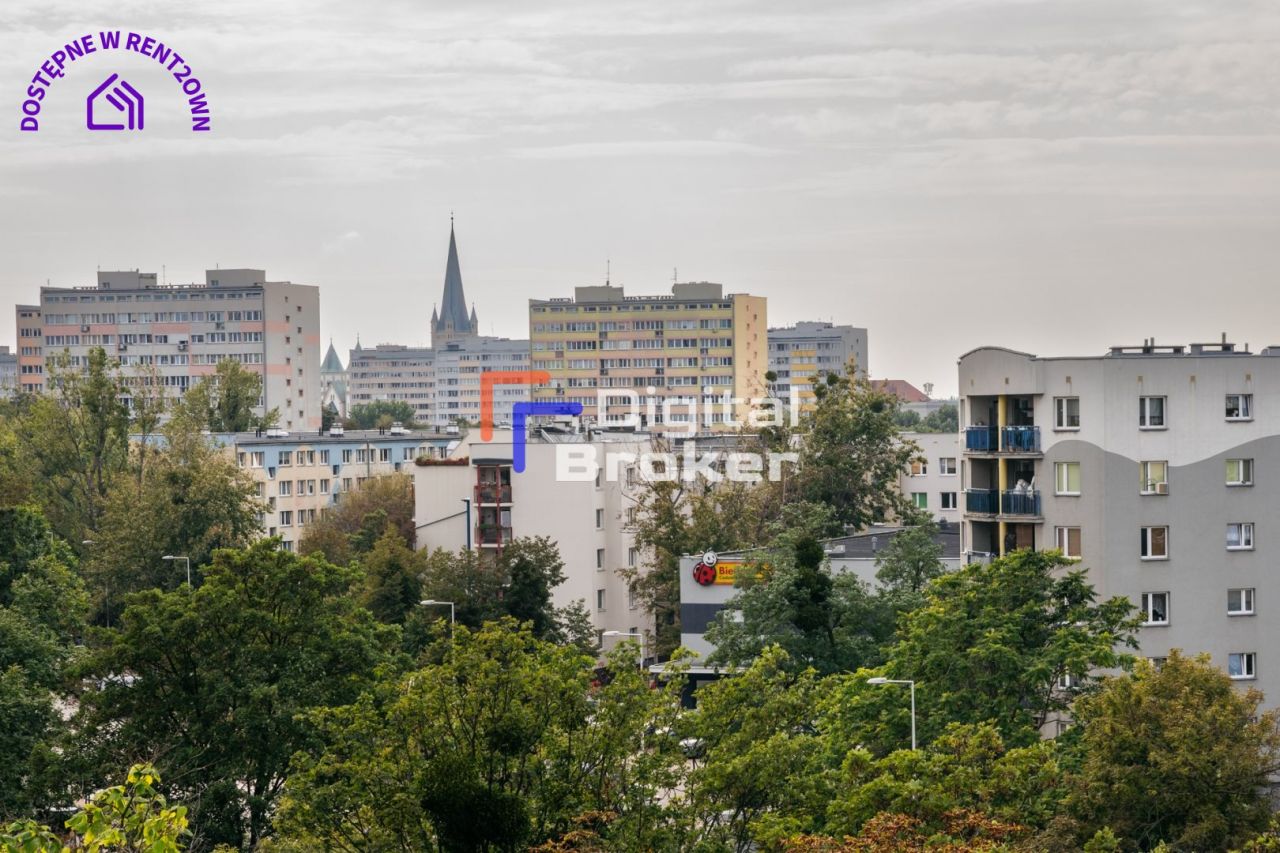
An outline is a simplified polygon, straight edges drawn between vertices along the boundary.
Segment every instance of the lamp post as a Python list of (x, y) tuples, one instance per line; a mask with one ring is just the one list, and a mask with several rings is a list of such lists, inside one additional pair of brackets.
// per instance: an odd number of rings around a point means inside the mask
[(190, 561), (189, 557), (177, 555), (164, 555), (162, 558), (163, 561), (183, 561), (185, 565), (187, 580), (187, 585), (191, 587), (191, 576)]
[(455, 622), (455, 604), (451, 601), (444, 601), (428, 599), (419, 602), (420, 606), (437, 606), (448, 605), (450, 610), (450, 635), (452, 638)]
[(867, 683), (873, 685), (900, 684), (906, 684), (910, 686), (911, 708), (911, 747), (913, 751), (917, 749), (916, 722), (915, 685), (915, 680), (907, 680), (891, 679), (884, 677), (874, 677), (867, 679)]
[(602, 632), (602, 637), (617, 637), (638, 638), (640, 646), (640, 665), (642, 669), (646, 658), (645, 649), (645, 638), (643, 633), (631, 632), (625, 632), (614, 630)]

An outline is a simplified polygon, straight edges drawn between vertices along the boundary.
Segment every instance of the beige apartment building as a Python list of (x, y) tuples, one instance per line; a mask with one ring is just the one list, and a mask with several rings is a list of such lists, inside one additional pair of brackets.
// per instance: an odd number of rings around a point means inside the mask
[[(530, 301), (531, 368), (549, 373), (551, 381), (531, 390), (536, 401), (580, 403), (587, 420), (609, 425), (620, 424), (638, 414), (637, 427), (658, 432), (679, 426), (683, 432), (696, 417), (698, 430), (725, 430), (736, 420), (745, 424), (752, 400), (766, 395), (764, 376), (767, 369), (767, 299), (743, 294), (725, 294), (720, 283), (674, 283), (670, 294), (626, 296), (623, 288), (609, 285), (576, 288), (574, 297)], [(617, 393), (605, 411), (598, 411), (598, 395), (603, 390)], [(726, 407), (725, 396), (743, 401)]]
[(213, 374), (219, 361), (235, 360), (264, 378), (260, 412), (278, 408), (280, 427), (292, 430), (317, 430), (320, 425), (319, 289), (314, 286), (268, 281), (264, 270), (246, 269), (207, 269), (205, 283), (159, 284), (156, 274), (133, 271), (98, 271), (96, 287), (41, 287), (40, 304), (16, 306), (19, 354), (19, 381), (24, 391), (42, 392), (50, 363), (64, 353), (73, 367), (83, 365), (91, 349), (101, 347), (121, 364), (127, 375), (135, 370), (153, 371), (172, 396), (180, 395), (202, 377)]

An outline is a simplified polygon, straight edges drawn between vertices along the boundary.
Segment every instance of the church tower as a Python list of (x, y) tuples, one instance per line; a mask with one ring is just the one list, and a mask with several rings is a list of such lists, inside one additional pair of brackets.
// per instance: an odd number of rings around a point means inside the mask
[(451, 216), (450, 240), (442, 300), (438, 311), (433, 308), (432, 321), (432, 347), (438, 348), (452, 340), (475, 337), (478, 333), (478, 322), (474, 307), (468, 315), (461, 274), (453, 225)]

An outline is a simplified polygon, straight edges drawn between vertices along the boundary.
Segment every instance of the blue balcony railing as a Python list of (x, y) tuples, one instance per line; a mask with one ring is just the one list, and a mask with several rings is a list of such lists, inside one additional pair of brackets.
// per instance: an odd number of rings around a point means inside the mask
[(1040, 435), (1038, 426), (1006, 426), (1001, 429), (1001, 448), (1004, 452), (1019, 453), (1040, 453)]
[(970, 489), (965, 492), (966, 506), (966, 513), (996, 515), (999, 504), (999, 493), (994, 490), (984, 490)]
[(1002, 491), (1000, 498), (1000, 514), (1007, 515), (1040, 516), (1041, 512), (1040, 494), (1038, 490), (1018, 491)]
[(970, 452), (995, 452), (998, 448), (998, 431), (997, 427), (977, 426), (966, 427), (966, 450)]

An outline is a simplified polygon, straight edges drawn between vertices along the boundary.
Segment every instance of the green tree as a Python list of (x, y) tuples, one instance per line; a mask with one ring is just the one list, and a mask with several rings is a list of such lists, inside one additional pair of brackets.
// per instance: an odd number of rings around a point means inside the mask
[(943, 547), (936, 541), (937, 525), (930, 521), (903, 530), (893, 535), (888, 545), (876, 555), (877, 574), (881, 595), (889, 601), (897, 612), (906, 612), (923, 604), (925, 590), (930, 582), (945, 573), (945, 566), (942, 561)]
[(743, 571), (735, 581), (740, 589), (707, 629), (707, 639), (716, 649), (711, 661), (739, 666), (749, 665), (767, 646), (776, 645), (785, 650), (794, 667), (812, 667), (822, 675), (881, 663), (880, 647), (893, 633), (893, 612), (853, 573), (833, 574), (820, 542), (809, 532), (782, 535), (779, 545), (769, 550), (751, 570)]
[(402, 624), (417, 609), (422, 598), (422, 561), (418, 553), (409, 548), (395, 530), (387, 527), (383, 535), (360, 561), (360, 566), (363, 571), (363, 587), (360, 601), (380, 622)]
[(1107, 678), (1096, 693), (1081, 698), (1074, 710), (1081, 730), (1079, 771), (1070, 784), (1069, 812), (1079, 820), (1077, 841), (1104, 827), (1111, 829), (1126, 849), (1150, 849), (1163, 840), (1179, 850), (1223, 850), (1237, 847), (1268, 826), (1272, 810), (1267, 791), (1280, 765), (1280, 710), (1261, 711), (1263, 696), (1258, 690), (1238, 691), (1228, 676), (1212, 664), (1207, 655), (1187, 657), (1173, 649), (1160, 669), (1142, 660), (1133, 675)]
[(247, 369), (237, 361), (223, 358), (217, 363), (214, 374), (203, 378), (188, 390), (180, 404), (200, 427), (215, 432), (241, 432), (266, 428), (278, 422), (279, 413), (274, 409), (260, 416), (254, 412), (262, 397), (263, 380), (259, 373)]
[(345, 423), (352, 429), (371, 429), (378, 428), (380, 419), (386, 419), (383, 423), (384, 428), (397, 421), (407, 428), (414, 427), (415, 409), (406, 401), (375, 401), (368, 403), (351, 406)]
[(689, 774), (687, 788), (696, 842), (692, 849), (725, 849), (743, 853), (759, 844), (818, 829), (832, 792), (832, 775), (825, 771), (823, 744), (816, 730), (818, 698), (823, 686), (811, 668), (799, 672), (783, 650), (771, 646), (743, 672), (699, 688), (697, 710), (689, 722), (693, 736), (701, 743), (705, 756)]
[(75, 562), (70, 548), (53, 534), (41, 513), (32, 507), (0, 509), (0, 768), (0, 817), (36, 813), (47, 805), (52, 768), (57, 759), (53, 750), (65, 726), (54, 705), (55, 692), (61, 688), (66, 668), (73, 662), (84, 631), (88, 600), (74, 568)]
[(955, 433), (959, 432), (958, 411), (955, 405), (947, 403), (927, 415), (922, 422), (919, 431), (934, 433)]
[(32, 478), (32, 493), (55, 529), (67, 541), (77, 542), (85, 538), (85, 531), (96, 529), (110, 487), (115, 477), (127, 469), (129, 414), (124, 401), (129, 392), (116, 362), (109, 360), (103, 348), (97, 347), (90, 351), (83, 368), (73, 366), (66, 355), (56, 357), (49, 367), (48, 381), (49, 393), (35, 397), (17, 427), (17, 436), (27, 460), (27, 472)]
[(277, 822), (284, 837), (310, 849), (355, 850), (515, 850), (555, 835), (569, 826), (573, 811), (582, 804), (580, 779), (598, 768), (575, 751), (587, 725), (590, 661), (572, 649), (539, 641), (526, 629), (507, 619), (473, 632), (463, 626), (438, 646), (439, 663), (401, 678), (400, 682), (352, 704), (313, 715), (327, 740), (325, 748), (299, 754)]
[(917, 512), (898, 487), (900, 475), (920, 449), (912, 443), (902, 441), (895, 418), (901, 404), (893, 395), (874, 389), (867, 380), (829, 375), (827, 383), (814, 385), (816, 400), (813, 410), (802, 419), (803, 444), (797, 471), (798, 498), (832, 507), (839, 522), (860, 529), (868, 524), (892, 518), (913, 519)]
[(71, 850), (82, 850), (88, 853), (177, 853), (184, 848), (180, 841), (187, 833), (186, 807), (170, 805), (156, 788), (160, 780), (157, 772), (150, 765), (135, 765), (129, 771), (124, 784), (95, 792), (84, 807), (64, 823), (71, 834), (66, 847), (56, 833), (28, 819), (12, 823), (0, 829), (0, 849), (8, 853), (64, 853)]
[(390, 525), (408, 548), (413, 548), (415, 543), (413, 480), (408, 474), (397, 473), (367, 479), (355, 489), (342, 494), (340, 502), (306, 527), (299, 545), (300, 553), (322, 555), (331, 562), (346, 566), (372, 549)]
[(98, 767), (118, 766), (120, 757), (157, 756), (172, 797), (192, 806), (193, 850), (221, 842), (250, 847), (265, 835), (292, 753), (312, 742), (317, 730), (304, 714), (312, 708), (351, 702), (371, 683), (375, 669), (386, 662), (396, 631), (378, 627), (368, 612), (356, 606), (352, 593), (360, 572), (279, 550), (277, 540), (263, 540), (245, 551), (219, 550), (206, 570), (203, 586), (167, 592), (151, 590), (131, 595), (117, 629), (102, 631), (102, 644), (83, 668), (94, 688), (85, 693), (77, 720), (80, 773), (91, 782)]
[(98, 530), (92, 532), (85, 572), (95, 599), (95, 621), (105, 625), (117, 620), (127, 594), (149, 588), (173, 589), (186, 581), (185, 563), (161, 559), (168, 554), (188, 557), (194, 584), (217, 549), (245, 547), (261, 533), (259, 517), (266, 507), (257, 497), (257, 484), (226, 455), (209, 444), (207, 438), (190, 430), (189, 422), (176, 418), (165, 427), (165, 448), (153, 452), (142, 481), (120, 477), (107, 494)]
[[(1063, 714), (1089, 682), (1089, 673), (1131, 665), (1133, 657), (1122, 650), (1136, 647), (1133, 633), (1138, 624), (1132, 604), (1122, 596), (1100, 602), (1084, 571), (1076, 570), (1057, 552), (1018, 551), (987, 564), (975, 563), (936, 578), (927, 589), (925, 604), (904, 616), (884, 667), (878, 672), (863, 671), (843, 681), (837, 705), (852, 727), (846, 734), (850, 742), (892, 747), (906, 739), (909, 720), (904, 702), (889, 690), (868, 688), (864, 681), (870, 674), (916, 680), (921, 740), (926, 742), (941, 733), (945, 722), (978, 723), (991, 720), (1009, 745), (1023, 745), (1039, 738), (1039, 730), (1051, 717)], [(1079, 687), (1062, 688), (1063, 676), (1070, 676)]]
[(521, 537), (503, 548), (499, 561), (506, 576), (503, 604), (506, 613), (522, 623), (529, 623), (535, 636), (541, 639), (552, 639), (559, 635), (557, 612), (552, 603), (552, 590), (565, 580), (564, 565), (555, 542), (546, 537)]

